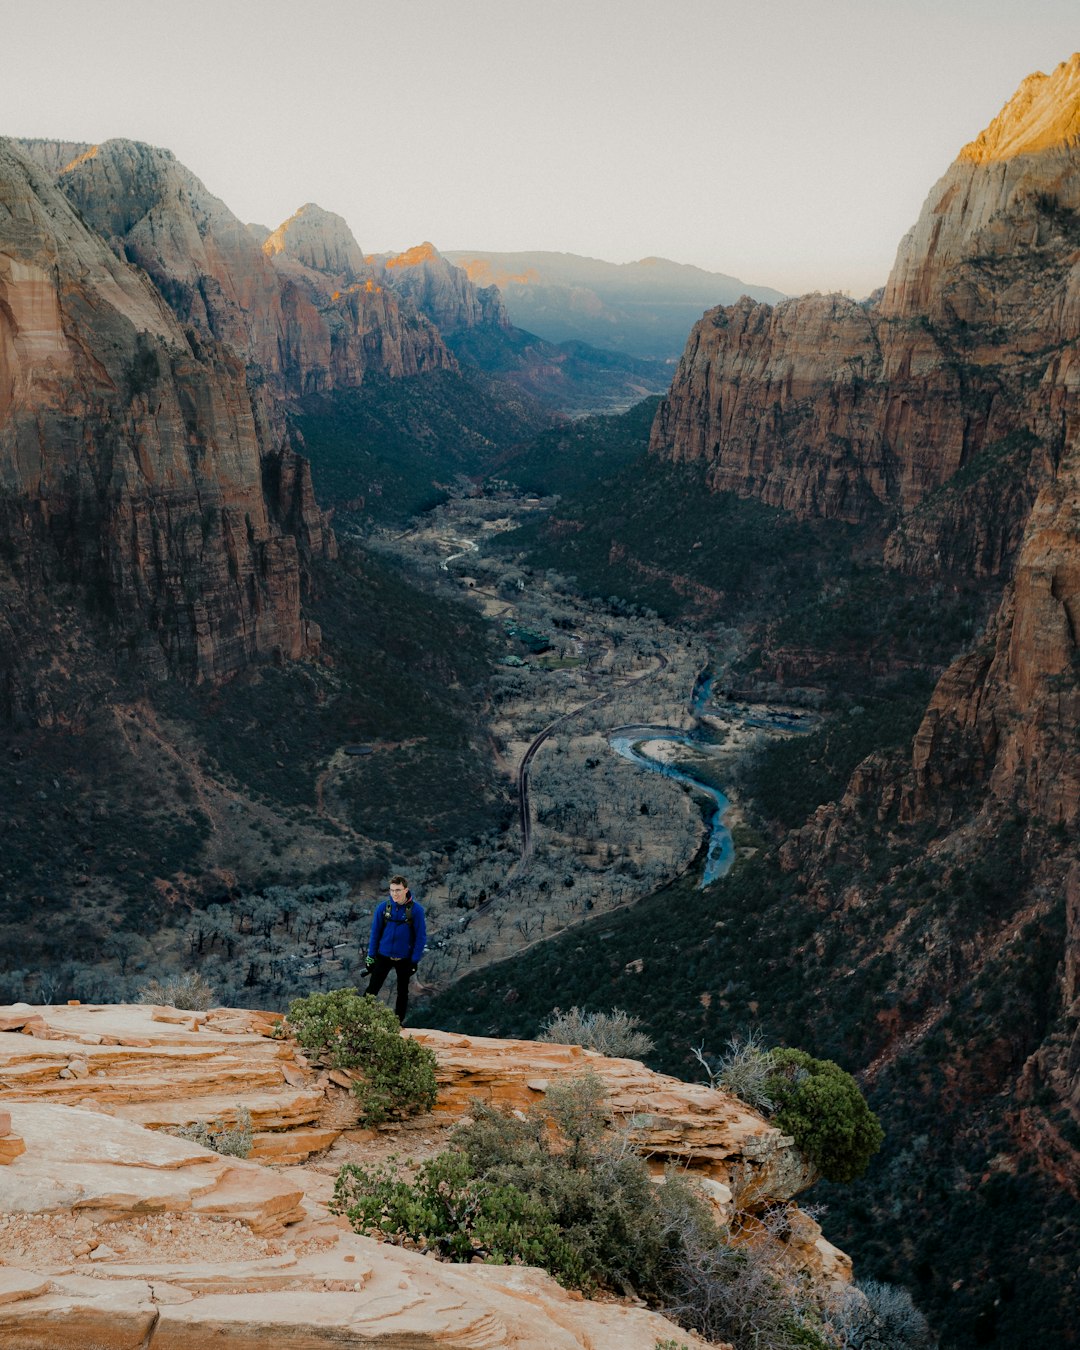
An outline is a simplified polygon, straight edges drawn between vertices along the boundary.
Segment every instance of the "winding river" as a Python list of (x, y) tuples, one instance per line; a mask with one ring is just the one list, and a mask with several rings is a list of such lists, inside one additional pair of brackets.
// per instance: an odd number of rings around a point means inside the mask
[[(666, 763), (650, 757), (637, 748), (644, 741), (666, 740), (691, 747), (702, 745), (702, 734), (651, 725), (629, 725), (615, 728), (608, 733), (609, 744), (616, 753), (639, 766), (684, 784), (713, 801), (713, 808), (708, 815), (708, 850), (699, 889), (703, 889), (729, 872), (735, 856), (733, 837), (724, 819), (731, 802), (720, 790)], [(816, 715), (800, 710), (766, 709), (758, 713), (747, 708), (739, 712), (739, 719), (746, 726), (785, 732), (806, 732), (818, 722)], [(707, 669), (696, 680), (691, 698), (691, 711), (700, 719), (712, 699), (714, 678)]]
[(703, 889), (728, 872), (734, 861), (734, 845), (731, 833), (723, 819), (731, 803), (722, 792), (668, 764), (645, 755), (636, 747), (641, 741), (664, 740), (691, 746), (700, 743), (700, 738), (692, 734), (654, 726), (629, 726), (617, 728), (608, 734), (609, 744), (618, 755), (640, 766), (686, 785), (711, 799), (714, 805), (707, 822), (709, 837), (707, 856), (699, 889)]

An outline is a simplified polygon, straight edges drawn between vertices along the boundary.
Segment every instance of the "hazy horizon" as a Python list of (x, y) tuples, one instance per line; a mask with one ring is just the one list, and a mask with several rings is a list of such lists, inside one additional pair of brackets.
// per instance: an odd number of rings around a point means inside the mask
[(873, 0), (776, 0), (750, 7), (725, 0), (674, 0), (662, 10), (644, 0), (551, 0), (541, 5), (491, 0), (323, 1), (298, 22), (282, 0), (188, 3), (183, 22), (134, 0), (58, 1), (46, 11), (1, 0), (8, 72), (0, 92), (0, 134), (96, 142), (120, 136), (167, 147), (242, 219), (274, 228), (308, 200), (345, 216), (365, 252), (401, 251), (427, 238), (443, 251), (571, 253), (619, 264), (656, 256), (783, 291), (842, 290), (862, 296), (885, 281), (897, 247), (934, 182), (1034, 69), (1048, 73), (1079, 46), (1073, 5), (1044, 0), (1036, 22), (1019, 0), (906, 0), (886, 6)]

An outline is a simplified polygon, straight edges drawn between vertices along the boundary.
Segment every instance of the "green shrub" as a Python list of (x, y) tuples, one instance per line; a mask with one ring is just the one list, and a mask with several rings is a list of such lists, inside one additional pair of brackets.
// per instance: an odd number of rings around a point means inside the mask
[(391, 1117), (409, 1116), (432, 1108), (438, 1095), (435, 1076), (436, 1060), (432, 1051), (401, 1035), (395, 1013), (370, 995), (360, 996), (353, 987), (309, 995), (291, 1002), (287, 1024), (306, 1053), (329, 1067), (360, 1071), (363, 1076), (352, 1085), (366, 1125), (377, 1125)]
[(652, 1038), (639, 1030), (640, 1020), (619, 1009), (612, 1009), (611, 1013), (585, 1012), (574, 1005), (567, 1014), (555, 1007), (536, 1039), (542, 1042), (579, 1045), (607, 1056), (640, 1059), (655, 1047)]
[(863, 1173), (885, 1135), (853, 1077), (831, 1060), (820, 1060), (796, 1049), (779, 1049), (772, 1052), (774, 1071), (768, 1081), (768, 1090), (777, 1107), (773, 1123), (793, 1137), (797, 1146), (828, 1181), (849, 1182)]
[(177, 1129), (175, 1133), (178, 1137), (194, 1142), (223, 1155), (245, 1158), (250, 1155), (253, 1145), (252, 1117), (245, 1107), (237, 1107), (235, 1126), (229, 1126), (219, 1119), (209, 1122), (200, 1120)]
[(853, 1077), (831, 1060), (819, 1060), (798, 1049), (768, 1049), (756, 1031), (743, 1038), (733, 1037), (725, 1054), (713, 1065), (699, 1048), (693, 1053), (706, 1070), (712, 1087), (731, 1092), (792, 1136), (798, 1148), (826, 1180), (848, 1182), (862, 1174), (885, 1135)]
[(591, 1074), (550, 1086), (543, 1103), (526, 1112), (510, 1113), (474, 1102), (472, 1120), (455, 1130), (452, 1150), (422, 1164), (413, 1180), (400, 1179), (390, 1167), (345, 1166), (338, 1178), (332, 1209), (347, 1216), (354, 1229), (459, 1261), (524, 1262), (541, 1265), (565, 1285), (586, 1291), (607, 1290), (638, 1294), (684, 1327), (742, 1350), (829, 1350), (821, 1333), (822, 1313), (809, 1286), (793, 1275), (782, 1236), (787, 1214), (763, 1215), (762, 1236), (752, 1244), (731, 1242), (731, 1235), (717, 1224), (708, 1203), (682, 1172), (670, 1171), (657, 1186), (644, 1160), (608, 1128), (609, 1107), (602, 1083)]
[(502, 1112), (476, 1101), (472, 1120), (455, 1130), (452, 1150), (422, 1165), (414, 1183), (396, 1181), (388, 1171), (347, 1166), (339, 1176), (334, 1205), (359, 1232), (381, 1231), (395, 1240), (432, 1248), (450, 1259), (527, 1262), (541, 1265), (565, 1285), (589, 1291), (601, 1288), (638, 1291), (656, 1299), (662, 1287), (671, 1226), (665, 1223), (647, 1164), (624, 1143), (605, 1134), (607, 1107), (603, 1086), (593, 1074), (551, 1087), (544, 1103), (525, 1113)]
[(454, 1143), (468, 1158), (472, 1172), (492, 1184), (512, 1186), (539, 1200), (553, 1223), (575, 1251), (582, 1268), (574, 1283), (581, 1288), (603, 1287), (655, 1296), (662, 1284), (666, 1236), (659, 1215), (656, 1192), (646, 1163), (621, 1140), (606, 1133), (608, 1106), (603, 1084), (593, 1073), (550, 1086), (544, 1102), (520, 1118), (476, 1102), (472, 1120), (455, 1132)]
[(532, 1264), (545, 1268), (564, 1284), (582, 1288), (587, 1277), (580, 1257), (562, 1235), (542, 1201), (509, 1184), (492, 1184), (476, 1176), (465, 1154), (449, 1150), (422, 1163), (414, 1182), (399, 1181), (387, 1165), (369, 1169), (351, 1164), (341, 1169), (335, 1187), (331, 1210), (345, 1215), (356, 1233), (381, 1233), (394, 1241), (432, 1251), (450, 1261), (467, 1262), (476, 1257), (493, 1264)]

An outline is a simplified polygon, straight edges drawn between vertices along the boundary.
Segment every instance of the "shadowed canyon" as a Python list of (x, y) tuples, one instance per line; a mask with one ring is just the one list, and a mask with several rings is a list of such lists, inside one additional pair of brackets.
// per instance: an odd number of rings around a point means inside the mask
[[(1075, 1346), (1080, 1267), (1080, 54), (1029, 78), (931, 189), (883, 287), (868, 298), (718, 291), (671, 364), (669, 329), (729, 278), (651, 259), (622, 268), (561, 254), (442, 253), (428, 242), (395, 254), (366, 254), (340, 215), (309, 202), (276, 228), (243, 223), (168, 151), (139, 143), (0, 139), (0, 751), (6, 841), (0, 863), (5, 1094), (27, 1143), (0, 1171), (48, 1167), (46, 1111), (107, 1105), (118, 1127), (185, 1125), (184, 1093), (229, 1109), (219, 1078), (172, 1077), (195, 1044), (237, 1040), (236, 1095), (264, 1113), (256, 1159), (285, 1164), (372, 1140), (332, 1117), (337, 1084), (281, 1048), (269, 1016), (127, 1010), (151, 982), (199, 971), (223, 1008), (284, 1011), (292, 997), (360, 982), (372, 908), (391, 872), (405, 871), (428, 912), (429, 940), (408, 1022), (440, 1055), (440, 1113), (464, 1114), (463, 1079), (520, 1108), (570, 1067), (537, 1039), (558, 1009), (626, 1010), (654, 1042), (643, 1068), (604, 1060), (620, 1112), (646, 1135), (647, 1073), (701, 1080), (702, 1059), (749, 1035), (836, 1061), (855, 1076), (886, 1133), (864, 1176), (816, 1183), (788, 1245), (799, 1269), (834, 1283), (869, 1278), (907, 1290), (943, 1346)], [(316, 1345), (361, 1325), (345, 1263), (368, 1262), (372, 1288), (410, 1281), (446, 1309), (443, 1327), (466, 1344), (530, 1344), (523, 1307), (534, 1299), (552, 1344), (675, 1346), (658, 1314), (598, 1302), (595, 1323), (554, 1286), (425, 1276), (419, 1255), (377, 1261), (335, 1235), (315, 1174), (260, 1181), (243, 1183), (312, 1210), (274, 1266), (238, 1239), (229, 1287), (136, 1261), (118, 1294), (128, 1344), (195, 1345), (226, 1297), (238, 1345)], [(20, 1310), (0, 1340), (14, 1346), (52, 1306), (79, 1335), (104, 1337), (109, 1311), (77, 1270), (49, 1290), (45, 1255), (0, 1294)], [(751, 1195), (768, 1126), (710, 1098), (739, 1137), (708, 1157), (753, 1224), (808, 1181)], [(250, 1290), (292, 1287), (309, 1297), (323, 1238), (334, 1265), (335, 1332), (287, 1314), (253, 1332)], [(146, 1056), (173, 1087), (144, 1099), (121, 1052)], [(440, 1329), (408, 1312), (385, 1343), (439, 1344)], [(701, 887), (711, 831), (723, 829), (730, 870)], [(165, 1316), (146, 1302), (154, 1278), (187, 1290)], [(311, 1110), (258, 1100), (264, 1070)], [(106, 1089), (70, 1066), (96, 1058), (124, 1081)], [(813, 1346), (868, 1344), (821, 1324)], [(104, 1042), (69, 1000), (103, 1008)]]

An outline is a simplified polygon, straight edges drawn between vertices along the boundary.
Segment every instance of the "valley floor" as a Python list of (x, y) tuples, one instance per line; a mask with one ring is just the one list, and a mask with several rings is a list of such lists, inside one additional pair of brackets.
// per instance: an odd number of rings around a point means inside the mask
[[(703, 799), (672, 780), (639, 769), (612, 751), (608, 733), (628, 725), (661, 727), (701, 736), (692, 751), (661, 741), (649, 742), (658, 759), (675, 759), (730, 795), (740, 765), (768, 739), (791, 734), (733, 705), (692, 706), (696, 682), (715, 655), (737, 649), (738, 635), (724, 630), (707, 641), (692, 629), (676, 627), (634, 606), (590, 601), (579, 594), (572, 579), (535, 571), (498, 545), (499, 536), (548, 504), (510, 492), (486, 495), (459, 493), (403, 533), (387, 532), (367, 545), (392, 556), (437, 591), (465, 598), (505, 635), (505, 664), (492, 680), (488, 723), (495, 762), (519, 808), (519, 824), (460, 841), (449, 865), (424, 879), (432, 942), (422, 977), (433, 993), (467, 970), (507, 957), (588, 917), (630, 905), (698, 863), (706, 833)], [(737, 799), (729, 810), (729, 826), (742, 824)]]

